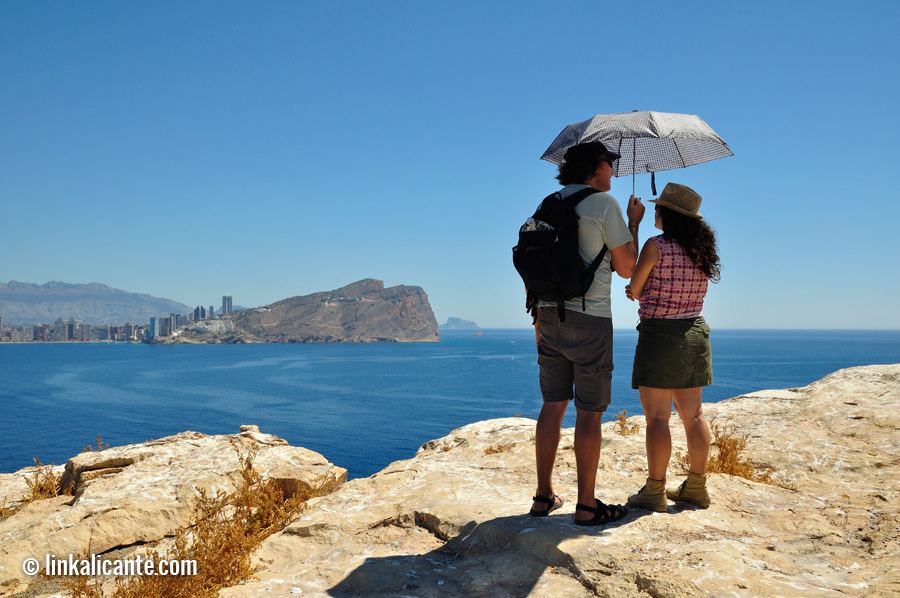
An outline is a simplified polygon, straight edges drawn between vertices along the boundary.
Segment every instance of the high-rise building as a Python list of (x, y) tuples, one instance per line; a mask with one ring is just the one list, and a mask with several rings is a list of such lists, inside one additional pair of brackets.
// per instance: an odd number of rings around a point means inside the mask
[(222, 299), (222, 309), (220, 313), (222, 315), (231, 315), (233, 311), (232, 296), (225, 294)]
[(207, 317), (212, 318), (214, 317), (214, 306), (209, 306), (208, 310), (207, 311)]
[(159, 320), (155, 317), (150, 317), (150, 323), (149, 328), (147, 332), (147, 337), (151, 339), (155, 338), (160, 336), (159, 324)]
[(68, 328), (67, 323), (60, 323), (54, 324), (51, 335), (51, 341), (56, 342), (65, 342), (68, 338)]
[(194, 311), (194, 321), (199, 321), (207, 317), (206, 309), (203, 305), (198, 305)]

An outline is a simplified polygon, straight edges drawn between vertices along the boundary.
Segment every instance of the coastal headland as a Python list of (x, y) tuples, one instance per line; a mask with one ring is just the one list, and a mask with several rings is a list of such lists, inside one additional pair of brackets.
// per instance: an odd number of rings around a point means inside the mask
[[(30, 503), (0, 522), (0, 595), (36, 598), (62, 595), (52, 581), (23, 574), (22, 560), (51, 554), (64, 559), (71, 553), (139, 553), (186, 522), (197, 488), (231, 488), (240, 474), (233, 444), (254, 449), (259, 471), (291, 491), (326, 473), (336, 480), (329, 494), (310, 500), (307, 511), (263, 543), (254, 555), (255, 579), (220, 591), (220, 598), (311, 596), (594, 596), (680, 598), (699, 596), (884, 597), (900, 595), (900, 364), (845, 368), (803, 388), (758, 391), (704, 407), (708, 417), (719, 425), (730, 424), (746, 441), (744, 456), (753, 469), (770, 474), (769, 484), (718, 472), (708, 476), (713, 503), (707, 510), (672, 504), (664, 514), (634, 509), (621, 521), (601, 528), (580, 528), (572, 522), (576, 494), (572, 428), (564, 431), (557, 460), (556, 492), (568, 500), (565, 506), (545, 519), (526, 516), (534, 488), (534, 420), (507, 418), (473, 423), (423, 445), (417, 453), (369, 477), (343, 482), (341, 465), (246, 425), (235, 435), (210, 436), (189, 432), (146, 443), (83, 453), (57, 469), (76, 492)], [(607, 503), (620, 503), (643, 484), (646, 473), (642, 416), (605, 424), (597, 496)], [(13, 507), (25, 491), (33, 468), (0, 476), (0, 502)], [(683, 432), (674, 417), (672, 429), (675, 454), (686, 450)], [(670, 485), (682, 479), (673, 460), (669, 470)]]
[(261, 308), (235, 312), (232, 317), (236, 337), (245, 341), (256, 342), (308, 343), (329, 342), (439, 342), (438, 324), (424, 291), (421, 287), (403, 285), (386, 288), (381, 280), (365, 279), (336, 290), (289, 298)]

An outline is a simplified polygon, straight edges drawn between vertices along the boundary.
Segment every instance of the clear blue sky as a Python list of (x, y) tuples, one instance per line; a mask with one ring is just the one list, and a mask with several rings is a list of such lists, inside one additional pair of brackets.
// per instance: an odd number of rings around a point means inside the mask
[[(538, 158), (564, 126), (599, 113), (644, 110), (698, 114), (728, 142), (735, 156), (657, 175), (658, 190), (669, 180), (689, 185), (704, 197), (702, 212), (718, 232), (724, 268), (721, 284), (712, 286), (704, 313), (714, 328), (900, 328), (896, 227), (900, 221), (900, 114), (898, 110), (900, 2), (834, 2), (228, 2), (5, 2), (0, 3), (0, 281), (97, 283), (193, 304), (218, 305), (226, 292), (241, 306), (254, 306), (340, 286), (368, 277), (425, 288), (439, 322), (456, 315), (487, 327), (524, 327), (530, 324), (510, 255), (517, 228), (555, 184), (555, 167)], [(624, 280), (613, 286), (615, 326), (634, 326), (637, 306), (624, 298)], [(612, 193), (623, 204), (632, 190), (632, 177), (614, 178)], [(637, 176), (637, 195), (652, 199), (648, 175)], [(644, 221), (640, 242), (653, 233), (651, 220)]]

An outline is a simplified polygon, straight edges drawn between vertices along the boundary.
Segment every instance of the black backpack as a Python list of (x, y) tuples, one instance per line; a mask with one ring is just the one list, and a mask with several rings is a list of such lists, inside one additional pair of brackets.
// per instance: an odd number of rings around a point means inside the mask
[(576, 205), (598, 190), (589, 187), (578, 191), (563, 199), (559, 191), (547, 196), (532, 217), (520, 228), (518, 244), (512, 248), (514, 265), (522, 278), (527, 290), (526, 309), (536, 320), (538, 301), (555, 302), (558, 306), (560, 322), (565, 322), (564, 301), (580, 296), (582, 300), (582, 309), (586, 311), (585, 296), (594, 279), (594, 275), (608, 249), (605, 245), (590, 265), (586, 267), (579, 253), (578, 234), (578, 217), (575, 212)]

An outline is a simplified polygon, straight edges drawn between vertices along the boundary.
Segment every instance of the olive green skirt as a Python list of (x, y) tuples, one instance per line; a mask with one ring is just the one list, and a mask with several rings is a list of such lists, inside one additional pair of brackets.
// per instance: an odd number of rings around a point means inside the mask
[(639, 336), (633, 365), (632, 388), (645, 387), (668, 389), (696, 388), (710, 385), (713, 379), (712, 372), (711, 347), (709, 337), (711, 331), (703, 317), (685, 319), (644, 319), (638, 326)]

